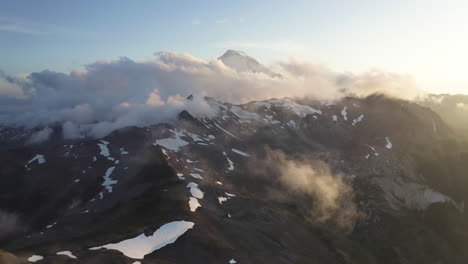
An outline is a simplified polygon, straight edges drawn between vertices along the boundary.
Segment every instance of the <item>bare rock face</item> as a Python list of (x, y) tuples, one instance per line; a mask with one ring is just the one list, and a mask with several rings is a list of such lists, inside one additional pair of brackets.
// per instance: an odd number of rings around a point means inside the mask
[(173, 122), (140, 128), (130, 127), (118, 130), (101, 139), (86, 139), (75, 142), (52, 142), (46, 145), (24, 147), (20, 145), (0, 152), (0, 212), (14, 216), (15, 232), (4, 238), (0, 237), (0, 246), (25, 260), (35, 255), (43, 258), (36, 263), (226, 263), (232, 260), (241, 263), (467, 263), (468, 255), (464, 247), (468, 241), (468, 218), (463, 212), (463, 204), (467, 198), (468, 144), (458, 138), (435, 112), (410, 102), (390, 99), (382, 96), (373, 96), (366, 98), (348, 98), (335, 102), (307, 100), (278, 99), (235, 105), (205, 98), (217, 115), (197, 118), (185, 110)]

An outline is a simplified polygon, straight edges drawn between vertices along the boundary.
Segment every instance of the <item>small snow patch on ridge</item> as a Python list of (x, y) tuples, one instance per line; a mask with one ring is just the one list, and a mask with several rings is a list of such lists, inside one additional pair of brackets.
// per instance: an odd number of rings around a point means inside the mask
[(227, 201), (229, 199), (226, 197), (218, 197), (218, 200), (221, 205), (222, 203)]
[(347, 107), (345, 106), (341, 112), (341, 116), (342, 115), (344, 120), (348, 120), (347, 115)]
[(249, 157), (250, 155), (246, 153), (241, 151), (234, 148), (232, 148), (232, 150), (233, 152), (246, 157)]
[(200, 174), (196, 173), (191, 173), (190, 176), (192, 176), (194, 178), (203, 180), (203, 178)]
[(355, 126), (355, 125), (363, 120), (364, 116), (362, 113), (359, 117), (353, 120), (352, 125)]
[(126, 152), (124, 148), (120, 148), (120, 153), (121, 155), (125, 155), (129, 154), (127, 151)]
[(61, 252), (57, 252), (56, 255), (64, 255), (74, 259), (77, 259), (77, 257), (73, 255), (70, 251), (59, 251)]
[(109, 143), (109, 142), (102, 140), (99, 141), (102, 143), (98, 143), (98, 145), (100, 149), (100, 154), (105, 157), (109, 157), (110, 155), (110, 154), (109, 150), (107, 146)]
[(234, 170), (234, 165), (233, 163), (229, 158), (226, 153), (227, 152), (223, 152), (223, 154), (226, 158), (229, 164), (228, 170), (230, 171)]
[(110, 176), (114, 170), (115, 168), (115, 166), (108, 168), (104, 176), (103, 175), (104, 181), (102, 185), (103, 186), (107, 189), (110, 194), (113, 190), (112, 185), (114, 185), (119, 181), (111, 179)]
[(201, 207), (201, 206), (197, 198), (194, 197), (190, 197), (189, 200), (189, 204), (190, 210), (191, 212), (195, 212), (197, 208)]
[(192, 196), (198, 199), (203, 199), (204, 195), (204, 193), (198, 188), (198, 184), (194, 183), (195, 182), (191, 182), (185, 187), (190, 188), (190, 193), (191, 191)]
[(40, 154), (38, 154), (30, 160), (29, 159), (28, 164), (33, 163), (31, 162), (37, 161), (38, 164), (42, 164), (46, 162), (46, 158), (45, 160), (44, 155)]
[(44, 257), (39, 255), (32, 255), (32, 256), (28, 258), (29, 263), (30, 262), (34, 262), (33, 263), (41, 260), (45, 258)]
[(393, 145), (389, 138), (387, 137), (385, 137), (387, 143), (386, 146), (387, 149), (392, 149)]

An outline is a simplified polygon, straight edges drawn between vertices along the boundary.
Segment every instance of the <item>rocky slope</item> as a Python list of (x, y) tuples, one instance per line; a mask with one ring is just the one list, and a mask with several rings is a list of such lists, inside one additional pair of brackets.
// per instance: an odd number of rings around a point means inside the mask
[(0, 151), (0, 218), (4, 227), (1, 231), (0, 247), (16, 255), (22, 262), (53, 263), (465, 263), (468, 259), (464, 246), (468, 241), (467, 220), (463, 205), (467, 197), (468, 145), (457, 138), (437, 114), (414, 103), (390, 99), (380, 96), (372, 96), (363, 99), (346, 98), (338, 102), (328, 102), (308, 100), (276, 99), (239, 105), (232, 105), (205, 98), (217, 114), (196, 119), (187, 111), (181, 112), (175, 122), (142, 128), (130, 127), (116, 131), (103, 139), (52, 143), (34, 147), (15, 147)]

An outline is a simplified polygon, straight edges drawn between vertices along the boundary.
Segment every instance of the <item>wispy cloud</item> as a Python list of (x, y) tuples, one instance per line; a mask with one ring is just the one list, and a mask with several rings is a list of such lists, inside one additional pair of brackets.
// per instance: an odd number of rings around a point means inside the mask
[(18, 33), (23, 34), (36, 35), (47, 34), (56, 31), (57, 27), (50, 25), (35, 22), (27, 20), (22, 18), (16, 17), (0, 17), (0, 31)]
[(60, 34), (74, 34), (72, 35), (81, 34), (89, 34), (93, 32), (87, 32), (73, 28), (65, 27), (53, 24), (45, 23), (34, 21), (19, 17), (11, 16), (0, 16), (0, 32), (7, 32), (20, 34), (35, 35)]
[(219, 19), (214, 22), (217, 24), (224, 24), (230, 21), (226, 18), (222, 18), (224, 19)]
[(194, 19), (191, 21), (191, 24), (196, 25), (202, 24), (200, 23), (202, 22), (198, 19)]

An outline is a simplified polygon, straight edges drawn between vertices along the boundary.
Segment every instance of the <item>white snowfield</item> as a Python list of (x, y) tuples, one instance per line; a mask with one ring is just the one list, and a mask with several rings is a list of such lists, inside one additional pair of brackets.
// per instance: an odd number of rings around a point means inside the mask
[(29, 263), (30, 262), (34, 262), (33, 263), (41, 260), (45, 258), (44, 257), (39, 255), (32, 255), (32, 256), (28, 258)]
[(190, 193), (191, 191), (192, 196), (198, 199), (203, 199), (204, 195), (204, 193), (199, 189), (197, 184), (193, 182), (191, 182), (185, 187), (190, 188)]
[(186, 141), (181, 139), (181, 136), (185, 135), (181, 132), (178, 132), (174, 130), (169, 130), (175, 134), (175, 138), (168, 138), (157, 140), (152, 144), (155, 145), (159, 145), (167, 149), (177, 152), (180, 150), (180, 147), (190, 144)]
[(195, 212), (197, 208), (201, 207), (201, 206), (197, 198), (194, 197), (190, 197), (189, 200), (189, 204), (190, 210), (191, 212)]
[(238, 150), (234, 148), (231, 149), (233, 152), (246, 157), (249, 157), (250, 155), (242, 151)]
[(73, 255), (71, 251), (59, 251), (61, 252), (57, 252), (56, 255), (64, 255), (74, 259), (77, 259), (77, 257)]
[(109, 150), (107, 146), (109, 143), (109, 142), (102, 140), (99, 141), (102, 143), (98, 143), (98, 145), (100, 149), (100, 155), (101, 155), (107, 158), (108, 156), (109, 158), (110, 154)]
[(149, 254), (167, 245), (175, 242), (178, 238), (189, 230), (193, 228), (194, 224), (193, 222), (185, 221), (176, 221), (165, 224), (155, 231), (152, 236), (147, 236), (143, 233), (136, 237), (113, 244), (109, 244), (101, 246), (90, 248), (90, 250), (107, 249), (113, 249), (121, 252), (128, 257), (136, 259), (143, 259), (145, 255)]
[(38, 164), (42, 164), (46, 162), (46, 158), (45, 160), (44, 155), (40, 154), (38, 154), (30, 160), (29, 159), (28, 164), (33, 163), (31, 162), (37, 161)]

